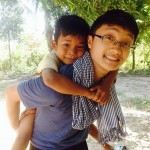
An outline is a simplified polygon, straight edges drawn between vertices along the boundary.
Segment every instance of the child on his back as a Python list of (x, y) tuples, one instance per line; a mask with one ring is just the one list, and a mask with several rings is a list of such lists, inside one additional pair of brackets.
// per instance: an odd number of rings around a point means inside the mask
[[(65, 64), (72, 64), (76, 59), (81, 57), (84, 53), (87, 46), (87, 37), (89, 33), (89, 27), (85, 20), (75, 15), (63, 16), (57, 20), (55, 27), (55, 31), (54, 38), (51, 43), (52, 51), (44, 57), (38, 68), (38, 73), (41, 73), (42, 78), (45, 85), (63, 94), (78, 95), (84, 96), (88, 98), (98, 102), (102, 105), (106, 103), (109, 98), (109, 90), (113, 81), (114, 81), (117, 71), (113, 71), (112, 73), (109, 73), (102, 83), (102, 87), (99, 85), (94, 87), (90, 89), (84, 87), (72, 81), (66, 77), (58, 73), (60, 67)], [(24, 116), (20, 121), (19, 117), (20, 111), (20, 105), (18, 102), (17, 106), (14, 102), (15, 100), (20, 99), (19, 95), (15, 93), (13, 97), (8, 93), (12, 90), (10, 86), (6, 91), (7, 106), (7, 110), (9, 119), (12, 126), (16, 131), (17, 128), (17, 136), (12, 148), (12, 150), (20, 150), (26, 149), (29, 141), (32, 134), (33, 126), (34, 124), (35, 110), (26, 110)]]

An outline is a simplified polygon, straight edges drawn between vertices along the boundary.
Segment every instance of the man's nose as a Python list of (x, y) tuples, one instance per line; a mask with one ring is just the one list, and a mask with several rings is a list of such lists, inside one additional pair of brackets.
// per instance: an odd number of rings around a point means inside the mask
[(110, 53), (117, 55), (115, 54), (120, 55), (121, 53), (121, 49), (120, 45), (118, 46), (113, 47), (110, 51), (112, 52)]
[(119, 47), (121, 49), (123, 43), (121, 42), (116, 41), (112, 44), (115, 46)]
[(122, 45), (122, 43), (117, 41), (115, 41), (112, 46), (113, 46), (113, 48), (118, 50), (121, 51)]

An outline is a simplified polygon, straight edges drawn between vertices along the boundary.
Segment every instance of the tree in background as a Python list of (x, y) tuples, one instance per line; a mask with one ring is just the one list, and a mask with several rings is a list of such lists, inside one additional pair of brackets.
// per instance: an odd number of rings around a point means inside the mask
[[(67, 7), (62, 7), (56, 4), (51, 0), (36, 0), (36, 9), (41, 6), (41, 7), (44, 11), (45, 17), (44, 15), (45, 21), (45, 28), (46, 36), (49, 49), (50, 47), (50, 42), (52, 39), (52, 37), (54, 29), (53, 27), (55, 23), (54, 23), (58, 18), (59, 17), (62, 15), (64, 15), (69, 14), (66, 8)], [(39, 7), (39, 3), (41, 4)]]
[[(52, 15), (55, 20), (59, 15), (61, 15), (67, 13), (72, 14), (76, 14), (82, 17), (91, 25), (94, 20), (100, 15), (104, 13), (106, 10), (111, 9), (122, 9), (132, 14), (135, 18), (136, 19), (140, 29), (140, 35), (137, 41), (136, 45), (140, 44), (143, 40), (143, 36), (147, 44), (148, 43), (150, 42), (150, 38), (146, 38), (144, 37), (148, 37), (150, 28), (150, 1), (148, 0), (100, 0), (52, 0), (38, 0), (42, 5), (45, 13), (46, 27), (46, 29), (48, 29), (52, 30), (52, 26), (50, 24), (52, 20)], [(135, 56), (135, 50), (133, 50), (132, 53), (132, 70), (136, 69), (135, 68), (135, 61), (136, 63)], [(149, 54), (150, 53), (150, 49), (149, 51), (147, 50)], [(62, 13), (57, 13), (60, 11)]]
[[(47, 39), (48, 47), (52, 37), (54, 29), (54, 23), (57, 18), (62, 15), (71, 14), (76, 14), (82, 17), (91, 25), (96, 18), (107, 10), (114, 9), (122, 9), (132, 14), (135, 18), (137, 22), (140, 29), (140, 33), (136, 43), (137, 48), (132, 51), (132, 54), (127, 62), (122, 69), (129, 71), (131, 69), (136, 71), (138, 69), (149, 69), (149, 75), (150, 73), (150, 51), (149, 47), (150, 43), (150, 1), (148, 0), (29, 0), (23, 1), (25, 0), (19, 0), (24, 11), (36, 17), (36, 12), (43, 11), (44, 12), (45, 26), (45, 31)], [(1, 39), (8, 41), (10, 57), (10, 63), (11, 65), (11, 60), (10, 41), (19, 38), (22, 28), (21, 29), (22, 20), (21, 15), (23, 12), (21, 8), (18, 4), (17, 0), (0, 0), (0, 12), (2, 16), (0, 16), (0, 28), (1, 26), (0, 35)], [(25, 50), (24, 45), (20, 51)], [(30, 7), (29, 1), (33, 6), (34, 7)], [(26, 5), (23, 5), (23, 2), (27, 2)], [(13, 52), (12, 54), (12, 60), (17, 61), (13, 59)], [(24, 38), (21, 38), (23, 43)], [(37, 47), (36, 52), (37, 54)]]
[(19, 5), (17, 1), (18, 0), (0, 0), (0, 15), (1, 13), (0, 20), (0, 36), (1, 40), (7, 41), (8, 43), (9, 56), (10, 64), (10, 68), (12, 68), (11, 47), (11, 41), (14, 40), (18, 40), (20, 36), (21, 31), (23, 30), (21, 25), (23, 24), (23, 20), (22, 17), (23, 11), (21, 7)]

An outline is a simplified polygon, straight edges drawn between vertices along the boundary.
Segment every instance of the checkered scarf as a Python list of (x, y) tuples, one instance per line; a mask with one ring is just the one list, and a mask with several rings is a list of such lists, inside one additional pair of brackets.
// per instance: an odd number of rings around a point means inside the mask
[[(97, 120), (97, 122), (99, 133), (99, 142), (101, 143), (105, 143), (111, 141), (120, 141), (125, 136), (125, 132), (123, 127), (125, 123), (121, 108), (118, 100), (114, 85), (113, 85), (111, 89), (109, 102), (103, 106), (101, 106), (97, 103), (82, 96), (72, 96), (73, 102), (72, 108), (73, 114), (73, 116), (72, 127), (76, 129), (80, 130), (84, 129)], [(85, 87), (89, 88), (93, 86), (94, 84), (94, 71), (92, 61), (89, 52), (85, 52), (84, 56), (75, 61), (74, 65), (73, 63), (74, 68), (73, 75), (73, 80), (78, 83)]]

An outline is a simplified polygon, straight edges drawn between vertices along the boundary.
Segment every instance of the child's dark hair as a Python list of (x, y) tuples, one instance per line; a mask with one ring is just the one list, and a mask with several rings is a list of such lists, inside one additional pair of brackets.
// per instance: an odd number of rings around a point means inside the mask
[(93, 34), (94, 34), (99, 27), (105, 24), (112, 25), (116, 25), (120, 26), (125, 29), (126, 29), (131, 32), (134, 36), (134, 40), (136, 40), (137, 36), (138, 36), (139, 30), (136, 22), (133, 16), (127, 12), (124, 11), (119, 9), (112, 9), (114, 10), (109, 10), (105, 13), (96, 19), (92, 26), (91, 27), (90, 33)]
[(70, 35), (78, 35), (84, 37), (82, 38), (87, 38), (87, 36), (89, 33), (90, 28), (87, 22), (82, 18), (76, 15), (67, 15), (65, 16), (61, 16), (56, 22), (55, 27), (54, 40), (57, 41), (58, 41), (59, 36), (62, 34), (65, 36)]

